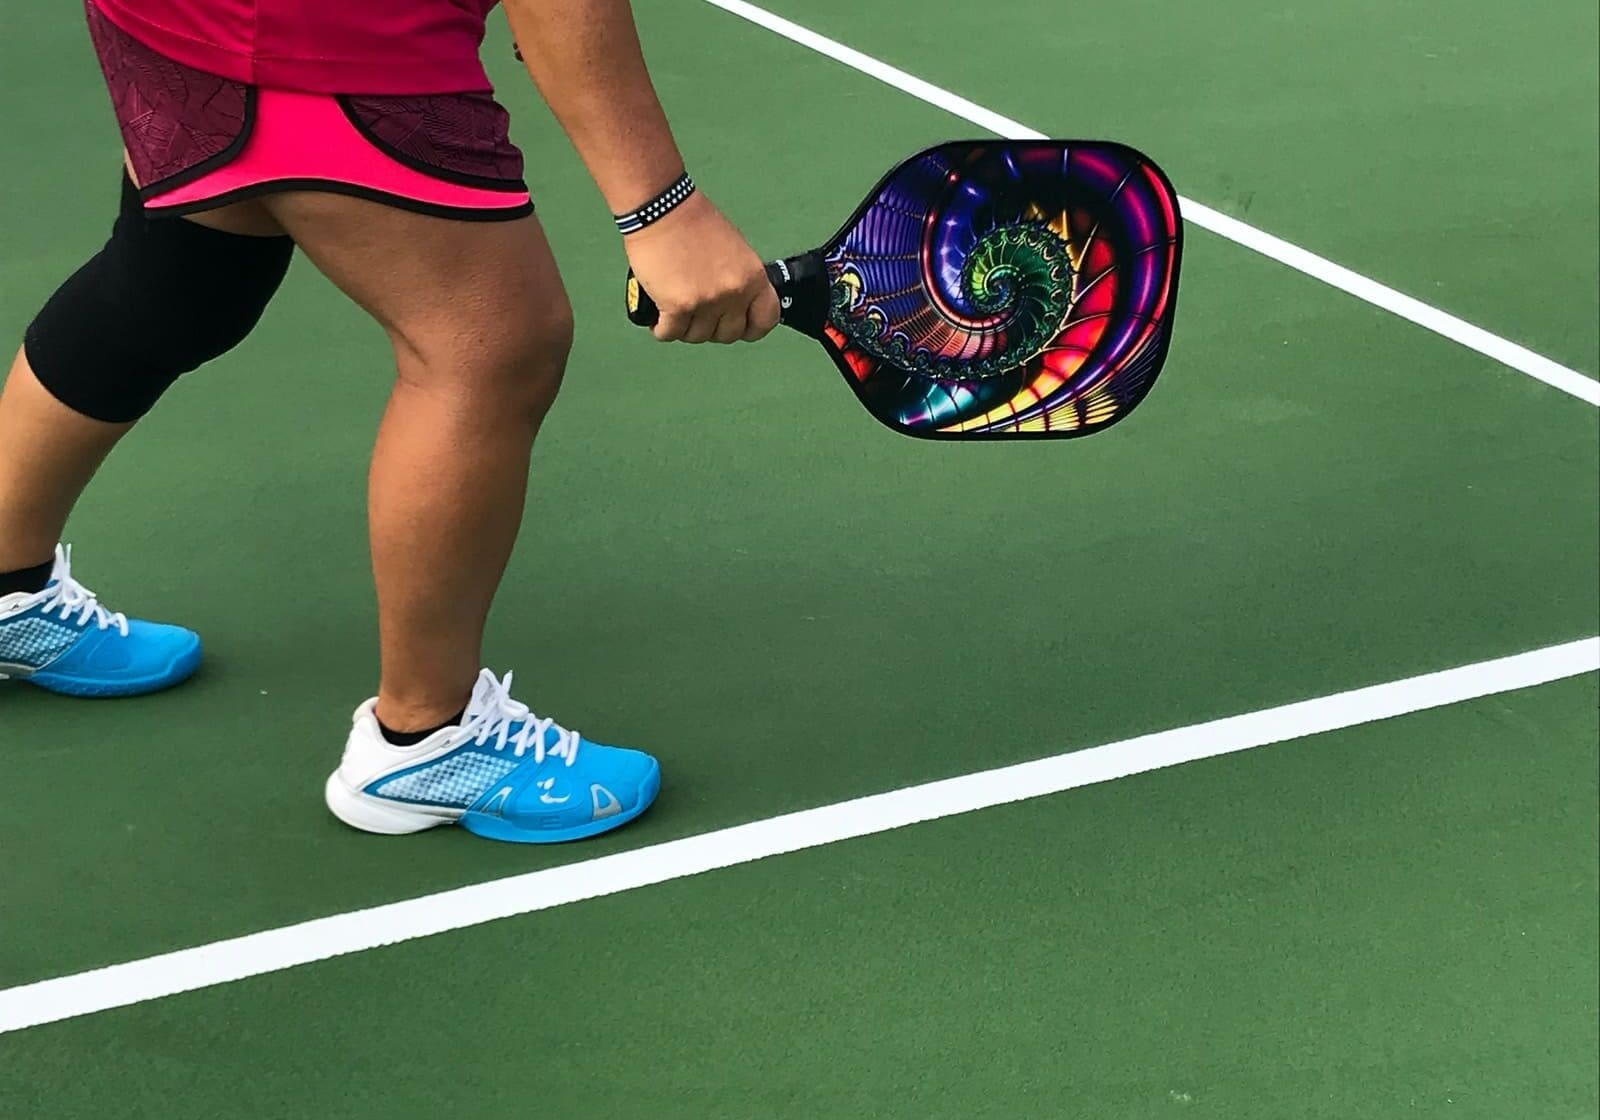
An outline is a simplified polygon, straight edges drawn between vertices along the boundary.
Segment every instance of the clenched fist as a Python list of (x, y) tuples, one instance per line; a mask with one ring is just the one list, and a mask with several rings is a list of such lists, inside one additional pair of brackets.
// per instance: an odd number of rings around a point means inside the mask
[(703, 194), (697, 192), (661, 220), (623, 239), (629, 262), (640, 284), (659, 308), (660, 318), (651, 331), (658, 340), (694, 343), (754, 341), (767, 335), (779, 323), (779, 303), (760, 259), (740, 233)]

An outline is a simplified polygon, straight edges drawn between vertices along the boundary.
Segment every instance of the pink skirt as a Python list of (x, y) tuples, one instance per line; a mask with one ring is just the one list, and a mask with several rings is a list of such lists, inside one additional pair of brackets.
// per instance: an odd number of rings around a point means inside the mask
[(508, 137), (509, 116), (489, 93), (383, 96), (332, 95), (260, 88), (191, 69), (154, 51), (112, 24), (87, 0), (89, 26), (144, 206), (150, 215), (182, 215), (275, 191), (309, 189), (349, 194), (440, 217), (471, 220), (509, 220), (530, 214), (534, 208), (523, 178), (523, 156)]

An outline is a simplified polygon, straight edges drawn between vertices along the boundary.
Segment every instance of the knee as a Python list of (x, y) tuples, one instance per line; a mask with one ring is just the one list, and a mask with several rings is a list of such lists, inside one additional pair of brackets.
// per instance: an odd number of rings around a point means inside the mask
[(91, 418), (122, 424), (141, 418), (178, 377), (233, 348), (252, 330), (284, 277), (294, 248), (287, 237), (249, 237), (206, 228), (176, 219), (146, 219), (131, 185), (125, 181), (122, 212), (105, 247), (59, 288), (27, 329), (24, 346), (39, 382), (67, 406)]
[(524, 385), (531, 400), (541, 401), (546, 409), (554, 399), (563, 378), (574, 342), (575, 330), (573, 310), (564, 294), (540, 314), (531, 328), (511, 346), (506, 358), (516, 380)]
[(432, 344), (411, 342), (398, 346), (402, 382), (412, 382), (415, 387), (450, 394), (471, 408), (519, 418), (537, 424), (553, 404), (563, 378), (574, 339), (573, 309), (563, 293), (531, 314), (503, 315), (475, 329), (456, 322), (445, 340)]

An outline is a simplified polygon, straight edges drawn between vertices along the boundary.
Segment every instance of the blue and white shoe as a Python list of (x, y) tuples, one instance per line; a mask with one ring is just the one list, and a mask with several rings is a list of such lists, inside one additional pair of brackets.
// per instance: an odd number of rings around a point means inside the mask
[(101, 606), (95, 594), (71, 577), (70, 548), (58, 545), (49, 584), (38, 593), (15, 593), (0, 597), (0, 679), (18, 679), (56, 693), (85, 697), (120, 697), (147, 694), (177, 685), (192, 675), (200, 662), (201, 644), (197, 635), (181, 627), (128, 619)]
[(405, 834), (456, 823), (479, 836), (522, 843), (554, 843), (585, 838), (620, 827), (644, 812), (659, 793), (660, 767), (654, 758), (641, 752), (597, 744), (534, 714), (510, 695), (512, 674), (500, 680), (484, 669), (460, 725), (442, 729), (413, 746), (394, 746), (382, 736), (372, 699), (357, 708), (341, 764), (325, 783), (326, 803), (334, 815), (353, 828), (388, 835)]

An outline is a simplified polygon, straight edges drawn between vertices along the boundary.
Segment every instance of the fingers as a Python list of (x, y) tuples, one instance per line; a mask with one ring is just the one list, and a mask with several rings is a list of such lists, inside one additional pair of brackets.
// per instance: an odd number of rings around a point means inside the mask
[(748, 342), (758, 341), (773, 330), (779, 324), (781, 312), (778, 295), (769, 283), (762, 283), (760, 292), (750, 308), (744, 332), (741, 337)]
[(662, 309), (656, 326), (652, 330), (653, 337), (664, 342), (704, 343), (715, 337), (721, 319), (714, 309), (698, 309), (668, 312)]
[(742, 341), (756, 341), (768, 334), (779, 322), (780, 312), (778, 296), (763, 273), (752, 294), (742, 294), (736, 302), (720, 311), (695, 316), (694, 324), (684, 336), (684, 341), (695, 342), (711, 341), (721, 344), (730, 344)]
[(779, 299), (763, 271), (740, 286), (724, 289), (724, 295), (680, 302), (675, 308), (659, 304), (659, 318), (651, 333), (660, 341), (673, 342), (730, 344), (741, 341), (755, 341), (767, 335), (780, 321)]
[(777, 297), (769, 285), (763, 284), (764, 291), (751, 305), (744, 299), (731, 305), (713, 304), (701, 307), (692, 313), (663, 311), (653, 334), (658, 340), (697, 343), (712, 342), (726, 344), (759, 339), (771, 330), (778, 318)]
[(741, 310), (724, 314), (718, 322), (712, 337), (715, 342), (722, 344), (729, 344), (740, 341), (746, 333), (748, 319), (745, 311)]
[(653, 336), (661, 342), (683, 341), (691, 324), (691, 316), (685, 312), (660, 309), (657, 325), (651, 329)]
[(704, 343), (713, 339), (719, 320), (719, 314), (715, 306), (701, 308), (696, 311), (690, 324), (682, 337), (682, 341), (693, 344)]

